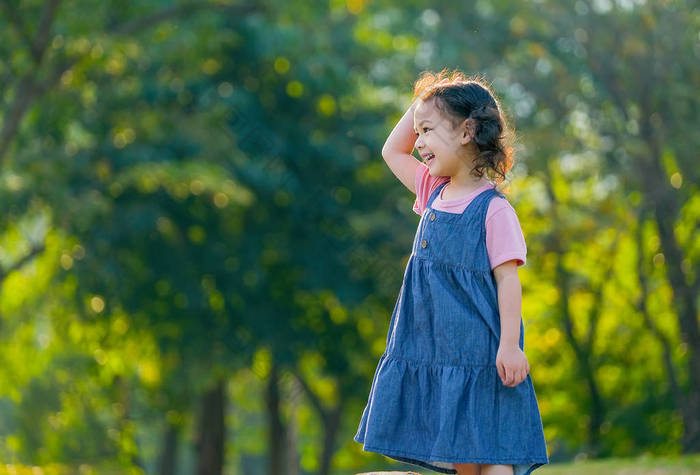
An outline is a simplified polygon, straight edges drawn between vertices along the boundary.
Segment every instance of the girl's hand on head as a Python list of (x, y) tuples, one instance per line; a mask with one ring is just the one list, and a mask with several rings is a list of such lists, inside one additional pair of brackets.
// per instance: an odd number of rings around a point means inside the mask
[(496, 363), (498, 374), (505, 386), (514, 387), (521, 383), (526, 377), (530, 370), (530, 367), (526, 356), (519, 346), (501, 345), (498, 350), (496, 358)]

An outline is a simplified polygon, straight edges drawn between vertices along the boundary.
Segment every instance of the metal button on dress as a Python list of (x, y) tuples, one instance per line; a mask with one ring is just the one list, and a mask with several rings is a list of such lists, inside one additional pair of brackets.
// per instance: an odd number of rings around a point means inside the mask
[(424, 238), (421, 243), (421, 245), (424, 249), (427, 245), (427, 242)]
[(430, 218), (431, 221), (434, 221), (436, 216), (435, 217), (435, 213), (431, 213)]

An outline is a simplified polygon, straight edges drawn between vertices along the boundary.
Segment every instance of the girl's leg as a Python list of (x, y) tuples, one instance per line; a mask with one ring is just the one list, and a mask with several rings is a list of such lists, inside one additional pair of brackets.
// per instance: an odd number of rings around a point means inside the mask
[(496, 464), (480, 464), (481, 470), (481, 475), (513, 475), (513, 466), (510, 464), (506, 465)]
[(453, 463), (454, 467), (457, 471), (457, 475), (480, 475), (480, 464), (476, 463)]

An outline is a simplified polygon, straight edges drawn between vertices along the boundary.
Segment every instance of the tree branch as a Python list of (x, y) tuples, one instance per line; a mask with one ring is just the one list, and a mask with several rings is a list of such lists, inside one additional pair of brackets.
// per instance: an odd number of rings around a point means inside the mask
[(191, 1), (168, 7), (138, 19), (132, 20), (125, 23), (109, 29), (110, 32), (117, 35), (130, 35), (142, 31), (163, 21), (200, 10), (211, 9), (220, 10), (239, 15), (245, 15), (262, 9), (260, 5), (255, 4), (239, 5), (229, 5), (218, 3), (203, 1)]
[(0, 269), (0, 286), (5, 278), (12, 272), (19, 269), (36, 256), (41, 253), (45, 250), (45, 245), (46, 244), (42, 243), (38, 245), (31, 248), (29, 253), (24, 256), (17, 261), (6, 269)]
[(291, 371), (304, 390), (312, 404), (322, 416), (325, 420), (327, 413), (321, 401), (318, 397), (313, 391), (305, 379), (296, 368), (291, 369)]
[[(36, 79), (36, 70), (26, 73), (19, 82), (18, 90), (12, 103), (9, 108), (9, 112), (3, 121), (3, 126), (0, 132), (0, 162), (1, 164), (18, 129), (22, 119), (32, 101), (47, 91), (59, 80), (63, 73), (90, 53), (88, 53), (61, 61), (53, 67), (54, 73), (44, 82), (37, 84)], [(144, 30), (162, 21), (199, 10), (208, 9), (217, 9), (238, 15), (242, 15), (264, 9), (260, 5), (251, 3), (246, 5), (228, 5), (210, 2), (186, 2), (175, 6), (168, 7), (144, 17), (124, 23), (109, 30), (113, 34), (119, 36), (130, 35)], [(40, 22), (40, 29), (33, 43), (32, 55), (40, 62), (42, 58), (49, 40), (49, 32), (60, 0), (47, 0)]]
[(42, 11), (42, 12), (37, 33), (32, 44), (32, 54), (37, 65), (41, 63), (42, 60), (50, 39), (50, 35), (51, 27), (55, 18), (57, 10), (61, 0), (47, 0)]
[[(589, 325), (584, 343), (586, 350), (591, 355), (600, 318), (605, 282), (604, 280), (598, 287), (592, 307), (589, 313)], [(610, 275), (616, 262), (615, 257), (618, 248), (620, 232), (616, 232), (614, 241), (611, 247), (607, 261), (608, 263), (604, 272), (604, 275)]]
[[(30, 44), (30, 53), (35, 62), (37, 68), (29, 72), (20, 80), (17, 93), (14, 100), (10, 106), (8, 116), (4, 117), (2, 130), (0, 130), (0, 160), (1, 162), (19, 128), (22, 119), (31, 102), (41, 90), (36, 88), (36, 74), (42, 62), (46, 48), (49, 42), (51, 26), (55, 18), (60, 0), (47, 0), (43, 8), (35, 39), (26, 38)], [(23, 22), (13, 11), (11, 15), (23, 26)], [(7, 4), (6, 0), (2, 0), (9, 11), (13, 7)]]
[(17, 14), (17, 10), (14, 6), (9, 4), (7, 0), (0, 0), (0, 5), (8, 16), (12, 25), (28, 48), (32, 50), (34, 44), (27, 28), (22, 18)]

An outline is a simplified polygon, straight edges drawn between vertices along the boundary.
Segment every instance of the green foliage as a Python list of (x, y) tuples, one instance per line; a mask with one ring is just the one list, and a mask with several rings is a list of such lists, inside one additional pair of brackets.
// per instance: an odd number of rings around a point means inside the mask
[[(79, 0), (47, 10), (48, 2), (5, 1), (0, 6), (0, 461), (47, 466), (83, 464), (82, 472), (154, 472), (167, 426), (177, 428), (181, 463), (192, 467), (201, 396), (221, 378), (229, 381), (227, 465), (244, 468), (248, 457), (269, 458), (268, 410), (262, 399), (273, 363), (283, 370), (281, 418), (296, 428), (298, 463), (307, 471), (320, 470), (324, 439), (335, 435), (333, 470), (359, 471), (381, 458), (364, 452), (350, 438), (358, 423), (400, 284), (417, 219), (411, 208), (413, 200), (380, 159), (382, 143), (409, 103), (412, 82), (421, 70), (455, 67), (490, 78), (518, 135), (518, 151), (506, 192), (518, 213), (528, 247), (528, 265), (521, 269), (525, 342), (552, 459), (683, 452), (684, 411), (678, 395), (693, 391), (686, 315), (697, 310), (700, 206), (697, 163), (698, 15), (689, 2), (581, 1), (409, 2), (251, 2), (100, 2)], [(343, 413), (337, 434), (329, 434), (323, 415), (339, 406)]]

